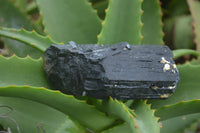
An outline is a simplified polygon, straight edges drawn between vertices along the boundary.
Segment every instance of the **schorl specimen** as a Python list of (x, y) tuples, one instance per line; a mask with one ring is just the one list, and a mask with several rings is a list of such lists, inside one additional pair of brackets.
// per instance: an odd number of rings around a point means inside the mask
[(179, 80), (179, 73), (173, 60), (173, 55), (171, 51), (167, 46), (149, 45), (130, 45), (126, 42), (122, 42), (114, 45), (105, 45), (87, 44), (81, 45), (71, 42), (67, 45), (52, 45), (45, 51), (44, 60), (44, 69), (50, 82), (54, 88), (59, 90), (67, 94), (72, 94), (76, 96), (89, 96), (100, 99), (108, 99), (110, 96), (119, 100), (134, 99), (144, 99), (167, 98), (175, 91), (177, 84)]

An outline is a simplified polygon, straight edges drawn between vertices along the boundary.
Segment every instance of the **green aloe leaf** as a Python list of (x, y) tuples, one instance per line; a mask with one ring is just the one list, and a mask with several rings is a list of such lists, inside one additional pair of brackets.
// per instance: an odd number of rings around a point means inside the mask
[(4, 28), (0, 28), (0, 35), (5, 37), (10, 38), (14, 40), (16, 40), (24, 43), (39, 50), (39, 51), (43, 52), (52, 44), (58, 44), (58, 43), (51, 39), (50, 36), (43, 36), (39, 35), (36, 31), (32, 30), (34, 31), (27, 31), (24, 29), (16, 30), (18, 29)]
[(118, 131), (118, 132), (123, 130), (127, 132), (137, 132), (148, 133), (150, 132), (155, 133), (159, 133), (160, 129), (160, 127), (157, 122), (158, 122), (158, 118), (155, 117), (154, 114), (155, 111), (150, 109), (150, 105), (146, 104), (146, 101), (142, 100), (140, 100), (133, 102), (132, 106), (130, 107), (134, 109), (134, 112), (127, 107), (126, 106), (125, 104), (118, 102), (120, 101), (110, 99), (109, 101), (105, 102), (106, 103), (102, 106), (105, 108), (105, 112), (111, 115), (117, 116), (125, 121), (126, 123), (118, 125), (110, 129), (105, 131), (105, 133), (113, 133)]
[[(25, 16), (29, 19), (28, 20), (30, 19), (32, 27), (33, 28), (27, 30), (30, 30), (35, 29), (36, 31), (42, 35), (44, 35), (44, 31), (42, 22), (38, 23), (38, 20), (42, 18), (41, 17), (39, 13), (38, 15), (39, 10), (38, 12), (38, 7), (36, 3), (36, 0), (29, 1), (25, 0), (14, 0), (13, 2), (16, 7), (21, 11), (19, 12), (22, 12), (24, 16)], [(22, 28), (22, 27), (25, 28), (26, 30), (26, 27), (23, 27), (23, 26), (18, 28)], [(12, 27), (10, 28), (14, 28), (16, 27)]]
[(194, 114), (182, 116), (177, 117), (170, 119), (160, 122), (159, 122), (162, 127), (161, 129), (161, 133), (184, 133), (184, 130), (190, 126), (192, 126), (190, 125), (198, 121), (199, 120), (196, 120), (200, 118), (200, 114), (198, 113), (199, 114)]
[(200, 53), (200, 13), (199, 15), (200, 9), (200, 2), (196, 0), (187, 0), (188, 4), (190, 8), (190, 10), (192, 17), (194, 25), (195, 39), (195, 41), (197, 45), (197, 49)]
[(142, 44), (159, 45), (163, 44), (164, 43), (163, 40), (162, 22), (162, 15), (161, 8), (159, 0), (144, 0), (144, 2), (142, 4), (142, 8), (144, 11), (143, 15), (142, 16), (142, 21), (144, 24), (144, 26), (142, 28), (142, 34), (144, 37), (142, 41)]
[(192, 48), (196, 47), (194, 46), (194, 42), (193, 41), (194, 37), (192, 29), (192, 25), (191, 16), (179, 16), (181, 17), (176, 17), (174, 25), (173, 34), (174, 37), (173, 38), (174, 47), (177, 49)]
[(99, 36), (98, 43), (99, 44), (114, 44), (122, 41), (126, 41), (131, 44), (140, 44), (142, 39), (141, 32), (142, 25), (141, 18), (142, 12), (141, 8), (142, 0), (110, 0), (109, 3), (108, 9), (107, 9), (105, 21), (102, 22), (102, 30)]
[[(13, 4), (15, 3), (9, 0), (0, 0), (0, 26), (9, 27), (11, 28), (15, 28), (19, 29), (23, 27), (24, 28), (28, 30), (32, 30), (33, 28), (33, 26), (25, 14), (21, 12), (22, 11)], [(17, 55), (21, 57), (25, 57), (28, 53), (31, 57), (38, 58), (42, 56), (42, 54), (40, 51), (36, 50), (33, 48), (17, 41), (8, 39), (1, 37), (1, 38), (4, 42), (4, 44), (10, 49), (8, 50), (12, 52), (10, 53), (14, 53)]]
[(148, 103), (152, 103), (152, 108), (159, 108), (165, 105), (168, 105), (177, 103), (181, 101), (187, 101), (196, 99), (200, 99), (200, 88), (199, 90), (200, 82), (200, 65), (192, 65), (188, 63), (186, 63), (186, 64), (178, 66), (178, 68), (180, 75), (180, 79), (181, 79), (179, 83), (178, 84), (177, 89), (173, 95), (167, 99), (165, 100), (149, 100)]
[(138, 127), (142, 133), (159, 133), (160, 131), (160, 127), (158, 123), (158, 118), (156, 118), (154, 114), (155, 110), (151, 110), (151, 109), (150, 105), (148, 105), (146, 100), (136, 100), (138, 101), (134, 101), (131, 107), (132, 108), (135, 110), (135, 114), (138, 116), (135, 118), (135, 120), (138, 125)]
[(132, 133), (131, 129), (130, 129), (128, 124), (126, 123), (125, 123), (115, 126), (114, 127), (104, 131), (101, 133), (124, 133), (122, 132), (127, 133)]
[[(187, 133), (196, 133), (197, 129), (198, 131), (199, 120), (195, 121), (197, 122), (193, 122), (186, 128), (185, 128), (184, 132)], [(198, 116), (198, 118), (199, 118), (199, 117)]]
[(26, 7), (26, 10), (28, 14), (33, 14), (38, 12), (38, 8), (37, 4), (35, 0), (33, 0), (33, 1), (29, 3)]
[(53, 0), (37, 0), (37, 1), (39, 5), (40, 12), (43, 18), (45, 29), (46, 31), (55, 41), (68, 43), (70, 41), (75, 41), (75, 42), (80, 44), (89, 43), (96, 43), (97, 41), (97, 35), (100, 31), (101, 27), (100, 20), (88, 1), (86, 0), (61, 0), (57, 1)]
[(42, 17), (40, 15), (39, 18), (34, 22), (34, 26), (37, 27), (35, 29), (37, 33), (40, 33), (38, 34), (45, 36), (43, 35), (47, 35), (44, 33), (44, 26), (42, 21)]
[(75, 120), (87, 128), (94, 131), (100, 131), (112, 125), (115, 120), (111, 117), (106, 116), (105, 114), (97, 110), (94, 106), (88, 105), (85, 101), (81, 101), (76, 99), (72, 96), (70, 95), (66, 95), (58, 91), (54, 91), (47, 89), (43, 87), (39, 88), (34, 87), (22, 86), (24, 87), (16, 86), (12, 86), (8, 87), (0, 87), (0, 96), (13, 97), (17, 98), (21, 98), (34, 101), (43, 104), (47, 105), (67, 115), (72, 119)]
[(191, 55), (199, 57), (198, 56), (200, 55), (199, 52), (196, 51), (191, 49), (176, 49), (178, 50), (173, 50), (173, 53), (174, 57), (173, 58), (175, 59), (184, 55)]
[(22, 28), (22, 27), (27, 29), (30, 30), (33, 28), (29, 20), (28, 18), (27, 20), (27, 16), (20, 11), (19, 8), (15, 7), (15, 3), (10, 0), (1, 0), (0, 3), (0, 8), (1, 6), (0, 11), (1, 11), (0, 13), (0, 17), (1, 21), (0, 22), (0, 26), (10, 27), (17, 28)]
[[(78, 124), (74, 122), (65, 114), (55, 109), (43, 104), (29, 100), (24, 99), (20, 98), (8, 97), (2, 97), (1, 95), (0, 100), (0, 113), (1, 111), (0, 118), (0, 124), (6, 128), (10, 128), (11, 132), (16, 133), (20, 133), (18, 132), (25, 133), (38, 133), (36, 132), (56, 133), (54, 132), (62, 133), (67, 131), (71, 133), (85, 133), (86, 129)], [(1, 115), (3, 114), (8, 114), (6, 115)]]
[(24, 58), (16, 57), (18, 56), (6, 57), (0, 56), (0, 85), (1, 87), (5, 86), (16, 85), (20, 86), (25, 85), (33, 86), (38, 87), (44, 87), (51, 88), (48, 82), (45, 74), (43, 68), (43, 62), (42, 58), (36, 60), (29, 57)]
[(165, 34), (164, 38), (163, 39), (166, 45), (170, 47), (170, 48), (174, 48), (173, 44), (174, 36), (172, 33), (174, 32), (174, 26), (175, 18), (166, 18), (168, 19), (164, 19), (163, 23), (164, 21), (163, 31)]
[(170, 0), (167, 5), (166, 7), (167, 11), (167, 13), (165, 13), (171, 17), (174, 17), (182, 15), (189, 14), (189, 9), (187, 3), (187, 1), (185, 0)]
[(182, 101), (178, 103), (171, 105), (166, 105), (156, 110), (155, 115), (158, 117), (160, 117), (160, 121), (161, 121), (172, 118), (180, 116), (182, 116), (190, 114), (200, 113), (200, 100), (196, 99), (197, 100), (187, 101)]
[(104, 20), (105, 16), (105, 9), (107, 9), (109, 1), (110, 0), (103, 0), (98, 2), (94, 4), (93, 3), (93, 8), (97, 10), (97, 13), (99, 17), (103, 20)]
[(28, 3), (28, 1), (26, 0), (15, 0), (13, 1), (16, 6), (17, 7), (21, 9), (19, 10), (23, 10), (21, 11), (25, 12), (26, 7)]
[(191, 65), (199, 65), (200, 63), (200, 59), (199, 58), (197, 59), (192, 59), (190, 62)]
[(134, 116), (136, 116), (134, 112), (131, 113), (129, 110), (129, 109), (126, 105), (121, 102), (115, 99), (114, 101), (111, 97), (108, 101), (104, 101), (103, 108), (105, 112), (112, 116), (114, 116), (118, 117), (126, 122), (127, 122), (128, 126), (131, 130), (132, 133), (138, 133), (139, 131), (138, 126), (139, 126), (136, 122)]
[(182, 16), (179, 16), (171, 18), (165, 19), (164, 24), (164, 29), (163, 29), (165, 33), (164, 39), (167, 45), (171, 47), (171, 48), (178, 49), (194, 49), (195, 46), (193, 41), (194, 37), (192, 29), (192, 20), (190, 15), (186, 15)]

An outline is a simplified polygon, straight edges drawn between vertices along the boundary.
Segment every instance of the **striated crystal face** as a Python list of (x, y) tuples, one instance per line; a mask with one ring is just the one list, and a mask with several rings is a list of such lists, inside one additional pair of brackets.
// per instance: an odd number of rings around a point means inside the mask
[(91, 44), (77, 45), (73, 42), (69, 42), (71, 43), (67, 45), (53, 45), (48, 48), (45, 52), (44, 59), (44, 69), (47, 76), (54, 88), (59, 90), (67, 94), (72, 94), (76, 96), (90, 96), (96, 98), (102, 99), (106, 99), (110, 96), (119, 100), (132, 99), (143, 99), (168, 98), (176, 89), (177, 84), (179, 80), (179, 73), (173, 60), (173, 55), (171, 51), (167, 46), (149, 45), (130, 45), (126, 42), (122, 42), (114, 45), (101, 45)]

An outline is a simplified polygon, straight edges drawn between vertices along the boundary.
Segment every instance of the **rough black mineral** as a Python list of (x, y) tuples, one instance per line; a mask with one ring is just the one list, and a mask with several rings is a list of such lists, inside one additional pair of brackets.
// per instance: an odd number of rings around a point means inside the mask
[(118, 44), (112, 45), (96, 45), (92, 44), (82, 45), (77, 45), (71, 41), (69, 45), (53, 45), (48, 48), (45, 53), (44, 58), (44, 69), (50, 82), (54, 88), (62, 91), (67, 94), (72, 94), (76, 96), (90, 96), (96, 98), (102, 99), (106, 99), (110, 96), (117, 99), (121, 100), (130, 99), (168, 98), (175, 90), (179, 79), (179, 74), (175, 64), (173, 60), (173, 55), (171, 51), (167, 46), (151, 45), (130, 45), (126, 42), (122, 42)]

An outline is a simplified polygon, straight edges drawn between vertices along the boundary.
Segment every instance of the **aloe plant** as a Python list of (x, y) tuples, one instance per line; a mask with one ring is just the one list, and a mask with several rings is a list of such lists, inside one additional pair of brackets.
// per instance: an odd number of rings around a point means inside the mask
[[(5, 46), (1, 51), (8, 50), (10, 55), (0, 55), (0, 131), (4, 131), (16, 133), (34, 133), (39, 132), (56, 133), (123, 133), (181, 133), (187, 130), (194, 133), (200, 118), (200, 92), (199, 88), (200, 84), (200, 64), (199, 60), (200, 44), (200, 18), (199, 14), (200, 2), (196, 0), (171, 0), (167, 5), (163, 11), (159, 0), (103, 0), (99, 1), (95, 0), (61, 0), (57, 1), (51, 0), (41, 0), (33, 1), (28, 3), (23, 0), (0, 0), (0, 37)], [(115, 99), (102, 100), (91, 98), (77, 98), (71, 95), (64, 94), (57, 90), (53, 90), (43, 71), (43, 52), (52, 44), (67, 44), (70, 40), (80, 44), (113, 44), (118, 42), (125, 41), (135, 45), (161, 45), (165, 44), (170, 46), (173, 41), (174, 52), (174, 59), (187, 55), (191, 55), (194, 59), (178, 66), (181, 78), (177, 91), (168, 99), (164, 100), (137, 100), (119, 101)], [(38, 19), (31, 19), (30, 16), (36, 15)], [(192, 26), (185, 29), (180, 26), (185, 26), (189, 25)], [(164, 20), (164, 28), (162, 20)]]

